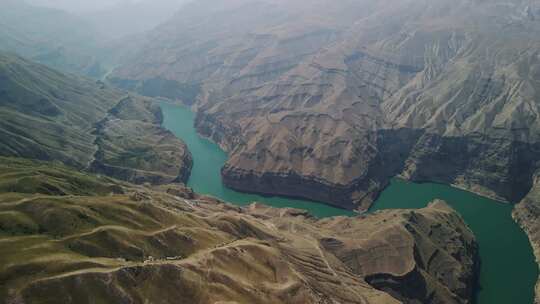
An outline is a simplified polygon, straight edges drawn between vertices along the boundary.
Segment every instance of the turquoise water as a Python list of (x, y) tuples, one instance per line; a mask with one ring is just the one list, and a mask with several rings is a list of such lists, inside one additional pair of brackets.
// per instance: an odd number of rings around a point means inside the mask
[[(478, 294), (478, 304), (529, 304), (533, 302), (534, 285), (536, 281), (538, 269), (533, 257), (532, 250), (524, 233), (511, 218), (512, 206), (496, 202), (465, 191), (442, 185), (428, 183), (424, 184), (410, 183), (395, 179), (381, 195), (372, 209), (376, 210), (400, 208), (422, 208), (435, 198), (444, 199), (461, 214), (476, 236), (479, 243), (482, 263), (480, 278), (481, 289)], [(194, 114), (188, 108), (163, 102), (161, 106), (164, 114), (163, 126), (171, 131), (187, 144), (193, 156), (194, 166), (188, 183), (196, 192), (209, 195), (241, 205), (257, 201), (276, 207), (291, 207), (305, 209), (315, 216), (322, 217), (341, 215), (353, 215), (354, 213), (315, 202), (277, 197), (267, 197), (237, 192), (224, 187), (221, 181), (220, 170), (227, 160), (227, 155), (215, 144), (199, 136), (194, 128)]]
[(203, 194), (210, 195), (220, 199), (240, 205), (245, 205), (255, 202), (263, 202), (274, 207), (292, 207), (309, 210), (311, 214), (317, 217), (326, 217), (340, 215), (353, 215), (353, 212), (306, 200), (299, 200), (280, 197), (265, 197), (258, 195), (241, 193), (227, 188), (222, 184), (220, 171), (227, 160), (227, 154), (221, 150), (219, 146), (206, 139), (199, 136), (194, 127), (195, 114), (186, 107), (169, 104), (164, 102), (161, 106), (163, 111), (164, 119), (163, 126), (171, 131), (185, 142), (192, 154), (194, 163), (191, 175), (189, 179), (188, 185), (198, 193)]
[(395, 179), (391, 184), (381, 195), (374, 205), (373, 211), (394, 208), (420, 208), (424, 207), (433, 200), (438, 198), (447, 201), (454, 209), (460, 213), (475, 235), (479, 244), (481, 262), (480, 281), (481, 289), (478, 293), (477, 304), (528, 304), (533, 303), (534, 295), (534, 286), (536, 282), (538, 267), (535, 262), (532, 249), (525, 234), (511, 217), (512, 205), (501, 203), (464, 191), (444, 185), (428, 183), (422, 184), (411, 183)]

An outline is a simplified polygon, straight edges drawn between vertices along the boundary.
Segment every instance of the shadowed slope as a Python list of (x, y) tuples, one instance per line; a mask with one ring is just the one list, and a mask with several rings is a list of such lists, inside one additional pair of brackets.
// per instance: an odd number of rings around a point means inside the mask
[[(537, 172), (534, 184), (529, 194), (525, 197), (523, 201), (519, 203), (514, 211), (513, 215), (516, 220), (523, 228), (528, 235), (533, 248), (536, 259), (540, 266), (540, 180)], [(540, 304), (540, 275), (536, 287), (536, 293), (535, 304)]]

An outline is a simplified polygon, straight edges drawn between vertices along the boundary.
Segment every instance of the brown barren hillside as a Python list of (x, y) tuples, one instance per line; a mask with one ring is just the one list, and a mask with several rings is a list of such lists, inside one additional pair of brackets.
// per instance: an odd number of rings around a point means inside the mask
[[(0, 197), (0, 297), (7, 303), (172, 303), (360, 303), (364, 304), (433, 303), (470, 303), (477, 265), (477, 246), (474, 237), (458, 214), (440, 200), (421, 210), (393, 210), (351, 218), (341, 217), (318, 220), (311, 217), (304, 211), (292, 209), (275, 209), (258, 204), (242, 208), (198, 195), (181, 185), (158, 186), (151, 188), (124, 183), (107, 178), (76, 172), (62, 165), (9, 158), (1, 158), (0, 186), (4, 188)], [(25, 179), (24, 187), (20, 187), (19, 179)]]
[(151, 95), (182, 99), (197, 111), (197, 127), (200, 133), (211, 138), (228, 151), (230, 158), (222, 172), (225, 184), (234, 189), (304, 197), (348, 208), (365, 210), (393, 176), (400, 175), (411, 180), (440, 182), (455, 185), (499, 200), (517, 202), (530, 190), (540, 153), (539, 123), (540, 39), (540, 4), (536, 1), (515, 0), (493, 1), (405, 0), (362, 1), (298, 0), (287, 1), (273, 0), (202, 1), (187, 6), (148, 36), (146, 44), (129, 63), (118, 68), (110, 77), (111, 82)]

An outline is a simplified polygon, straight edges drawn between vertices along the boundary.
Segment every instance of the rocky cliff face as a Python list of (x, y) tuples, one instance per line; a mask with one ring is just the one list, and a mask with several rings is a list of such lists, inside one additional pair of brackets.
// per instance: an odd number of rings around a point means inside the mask
[(161, 112), (153, 100), (136, 96), (130, 96), (125, 92), (109, 87), (103, 83), (72, 75), (67, 75), (15, 56), (0, 53), (0, 155), (45, 160), (55, 160), (80, 169), (86, 169), (134, 182), (168, 183), (174, 181), (186, 181), (192, 165), (191, 157), (185, 145), (171, 133), (161, 128)]
[(187, 182), (193, 164), (191, 155), (186, 145), (170, 132), (160, 127), (162, 117), (160, 108), (152, 100), (141, 100), (128, 96), (121, 100), (97, 126), (95, 131), (96, 139), (95, 144), (98, 148), (94, 156), (94, 160), (90, 166), (91, 171), (136, 183), (164, 184), (174, 182)]
[(477, 247), (472, 234), (458, 215), (444, 201), (434, 201), (426, 208), (418, 211), (404, 210), (386, 211), (354, 218), (333, 218), (321, 220), (306, 219), (303, 213), (293, 210), (288, 211), (276, 210), (257, 204), (248, 207), (249, 213), (274, 224), (278, 230), (316, 238), (322, 250), (327, 254), (332, 255), (345, 264), (352, 273), (365, 279), (371, 286), (390, 294), (404, 303), (470, 303), (475, 282)]
[[(387, 304), (410, 303), (470, 303), (477, 262), (477, 247), (474, 237), (459, 215), (442, 202), (436, 202), (421, 210), (397, 210), (350, 218), (342, 217), (317, 220), (301, 210), (271, 208), (258, 204), (242, 208), (197, 195), (181, 185), (171, 185), (149, 188), (73, 171), (61, 165), (8, 158), (2, 158), (0, 166), (5, 174), (0, 177), (0, 184), (12, 190), (0, 194), (0, 295), (7, 303), (93, 303), (97, 302), (162, 303), (179, 302), (194, 303), (359, 303)], [(12, 176), (26, 177), (26, 187), (21, 187)]]
[[(540, 178), (537, 172), (535, 178), (534, 185), (531, 191), (520, 204), (517, 205), (514, 211), (513, 216), (529, 236), (540, 269)], [(535, 304), (540, 303), (540, 276), (536, 288), (536, 293)]]
[[(414, 180), (425, 180), (449, 183), (500, 200), (517, 202), (527, 194), (539, 158), (539, 56), (539, 3), (519, 0), (489, 1), (444, 1), (371, 1), (240, 0), (235, 1), (214, 1), (209, 5), (202, 1), (189, 5), (150, 35), (146, 44), (128, 64), (117, 69), (111, 76), (111, 80), (140, 88), (153, 79), (177, 84), (176, 91), (169, 88), (162, 95), (176, 92), (176, 97), (193, 104), (198, 113), (197, 128), (203, 134), (212, 138), (229, 152), (230, 158), (222, 172), (225, 184), (239, 190), (305, 197), (348, 208), (366, 209), (392, 176), (399, 175)], [(184, 88), (199, 87), (196, 100), (185, 99)]]

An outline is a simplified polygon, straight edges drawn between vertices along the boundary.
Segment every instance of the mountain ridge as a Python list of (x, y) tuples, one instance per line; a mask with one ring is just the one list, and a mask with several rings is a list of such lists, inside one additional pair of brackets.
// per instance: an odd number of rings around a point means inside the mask
[(161, 128), (161, 111), (153, 100), (132, 95), (110, 87), (101, 82), (73, 75), (66, 75), (17, 56), (0, 53), (0, 115), (2, 119), (0, 126), (0, 155), (46, 160), (57, 160), (76, 168), (89, 170), (140, 183), (144, 182), (163, 183), (187, 180), (192, 165), (191, 156), (184, 143), (169, 132)]

